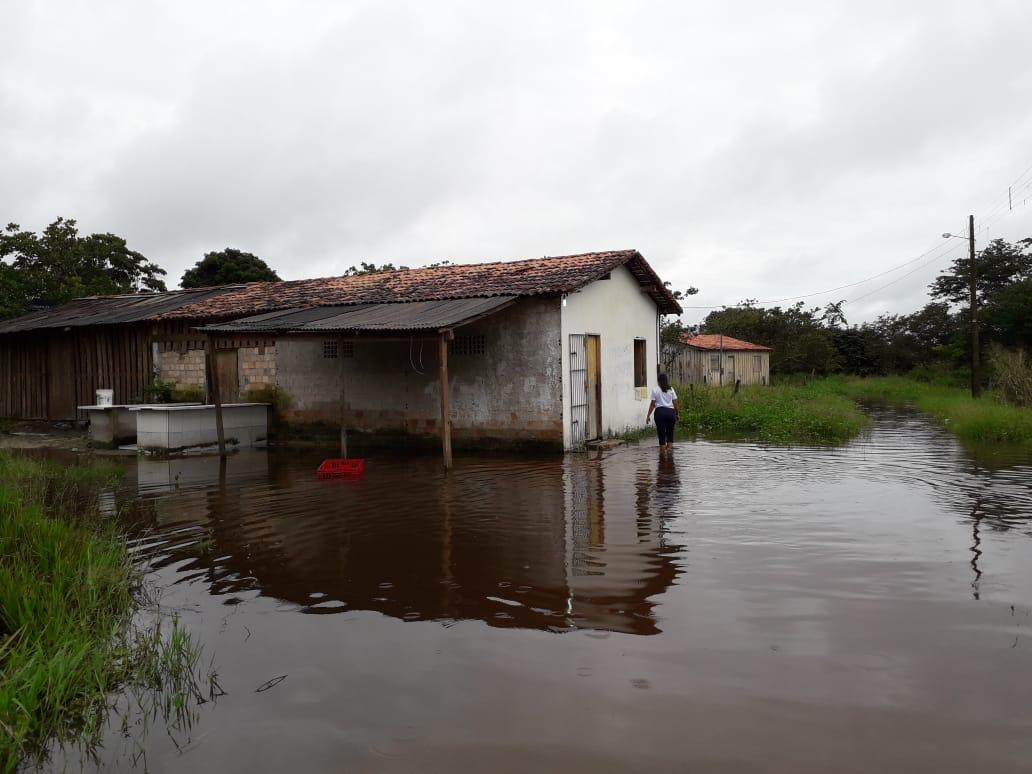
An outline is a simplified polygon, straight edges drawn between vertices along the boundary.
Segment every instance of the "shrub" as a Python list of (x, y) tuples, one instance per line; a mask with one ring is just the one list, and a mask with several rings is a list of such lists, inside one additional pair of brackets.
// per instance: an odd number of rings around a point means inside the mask
[(172, 391), (170, 398), (171, 402), (199, 402), (203, 403), (206, 399), (206, 393), (203, 387), (196, 385), (183, 385), (175, 387)]
[(1032, 407), (1032, 361), (1023, 350), (1011, 350), (995, 344), (991, 349), (990, 360), (993, 386), (1000, 392), (1006, 401), (1018, 406)]
[(281, 415), (292, 407), (294, 399), (288, 393), (277, 385), (264, 384), (249, 388), (245, 395), (247, 402), (264, 403), (271, 404), (274, 414)]

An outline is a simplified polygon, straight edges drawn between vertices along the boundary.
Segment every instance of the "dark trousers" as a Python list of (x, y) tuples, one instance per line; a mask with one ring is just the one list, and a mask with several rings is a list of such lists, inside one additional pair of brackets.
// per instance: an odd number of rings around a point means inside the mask
[(660, 444), (672, 443), (677, 416), (674, 409), (666, 407), (657, 407), (654, 412), (655, 423)]

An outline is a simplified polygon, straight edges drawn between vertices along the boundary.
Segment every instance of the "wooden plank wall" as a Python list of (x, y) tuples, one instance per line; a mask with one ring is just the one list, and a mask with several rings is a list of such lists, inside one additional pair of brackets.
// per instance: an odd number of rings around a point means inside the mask
[(11, 418), (43, 418), (46, 413), (46, 399), (47, 349), (43, 336), (19, 335), (0, 336), (0, 417)]
[[(103, 388), (114, 389), (114, 403), (133, 403), (143, 400), (144, 389), (153, 379), (153, 363), (150, 334), (147, 326), (139, 325), (103, 326), (63, 331), (0, 337), (0, 416), (27, 419), (65, 420), (86, 418), (86, 413), (68, 409), (70, 402), (58, 398), (67, 392), (70, 379), (74, 393), (74, 406), (95, 403), (95, 390)], [(60, 352), (59, 363), (51, 363), (50, 352)]]

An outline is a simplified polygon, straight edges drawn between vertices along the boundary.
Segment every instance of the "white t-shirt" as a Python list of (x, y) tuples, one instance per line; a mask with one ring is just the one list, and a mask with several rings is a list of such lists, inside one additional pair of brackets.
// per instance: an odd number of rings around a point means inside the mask
[(651, 400), (655, 402), (656, 408), (673, 408), (673, 401), (677, 399), (677, 395), (673, 388), (665, 392), (656, 386), (651, 393)]

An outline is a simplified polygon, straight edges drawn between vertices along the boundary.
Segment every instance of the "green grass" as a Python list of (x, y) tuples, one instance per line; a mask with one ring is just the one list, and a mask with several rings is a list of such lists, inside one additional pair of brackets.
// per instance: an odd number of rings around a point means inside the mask
[(66, 466), (0, 452), (0, 771), (14, 771), (25, 759), (40, 759), (48, 743), (90, 745), (100, 737), (112, 693), (132, 685), (160, 689), (167, 686), (160, 708), (176, 714), (185, 710), (191, 698), (201, 696), (194, 670), (200, 654), (174, 620), (163, 632), (160, 618), (144, 629), (133, 624), (133, 616), (147, 600), (121, 534), (98, 506), (98, 493), (117, 482), (119, 471), (111, 466)]
[(833, 443), (846, 441), (856, 436), (870, 423), (852, 399), (814, 383), (807, 385), (754, 386), (742, 387), (736, 396), (731, 388), (680, 385), (676, 388), (680, 398), (681, 412), (679, 433), (714, 438), (740, 438), (780, 444)]
[(926, 383), (902, 376), (861, 378), (832, 377), (817, 383), (821, 387), (852, 399), (885, 402), (897, 405), (909, 405), (936, 418), (948, 429), (964, 440), (985, 443), (1003, 443), (1011, 445), (1032, 446), (1032, 409), (1007, 404), (994, 392), (986, 392), (976, 401), (966, 389), (939, 383)]

